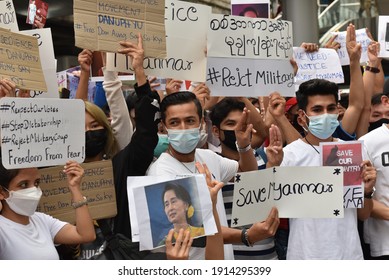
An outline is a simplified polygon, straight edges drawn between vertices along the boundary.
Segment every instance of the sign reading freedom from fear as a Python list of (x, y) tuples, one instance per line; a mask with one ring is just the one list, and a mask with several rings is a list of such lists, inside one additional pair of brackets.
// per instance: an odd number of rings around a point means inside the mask
[(165, 0), (74, 0), (74, 19), (75, 41), (77, 47), (108, 52), (117, 52), (121, 47), (118, 42), (121, 41), (131, 41), (136, 43), (138, 39), (139, 32), (143, 39), (143, 45), (146, 56), (157, 57), (166, 57), (166, 38), (164, 22), (165, 4)]
[(265, 220), (272, 207), (277, 207), (279, 213), (279, 217), (286, 218), (342, 218), (344, 214), (343, 203), (343, 167), (275, 167), (257, 171), (238, 173), (235, 178), (232, 213), (231, 218), (231, 226), (234, 227), (246, 225)]

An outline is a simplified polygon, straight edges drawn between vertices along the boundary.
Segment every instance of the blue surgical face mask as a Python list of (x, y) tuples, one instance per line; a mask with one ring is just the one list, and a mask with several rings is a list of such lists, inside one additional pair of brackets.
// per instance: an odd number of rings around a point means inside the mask
[(200, 127), (197, 128), (180, 130), (174, 129), (167, 129), (168, 133), (168, 137), (169, 143), (172, 147), (175, 150), (180, 153), (184, 154), (188, 154), (192, 152), (196, 147), (200, 139)]
[(168, 135), (166, 134), (158, 134), (158, 140), (159, 138), (157, 145), (154, 150), (154, 155), (155, 157), (159, 157), (161, 154), (167, 150), (169, 144)]
[(334, 132), (339, 125), (338, 116), (338, 114), (330, 114), (326, 113), (321, 115), (313, 116), (308, 116), (305, 114), (309, 120), (308, 130), (315, 136), (320, 139), (326, 139), (330, 137)]

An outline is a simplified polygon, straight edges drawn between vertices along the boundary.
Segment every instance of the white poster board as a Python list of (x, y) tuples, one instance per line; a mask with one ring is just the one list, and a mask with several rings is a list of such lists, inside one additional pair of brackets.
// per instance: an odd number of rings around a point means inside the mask
[(344, 75), (337, 52), (333, 49), (321, 48), (317, 51), (313, 52), (308, 52), (303, 48), (297, 47), (293, 47), (294, 54), (294, 58), (298, 66), (298, 71), (296, 77), (296, 84), (300, 84), (306, 81), (317, 78), (318, 79), (324, 79), (336, 83), (344, 83)]
[(378, 41), (380, 44), (380, 52), (379, 56), (382, 57), (389, 57), (389, 16), (379, 16), (378, 29)]
[(239, 58), (267, 59), (271, 60), (278, 59), (288, 59), (292, 58), (293, 52), (293, 39), (292, 22), (288, 21), (242, 17), (216, 14), (212, 14), (210, 20), (207, 38), (207, 57), (214, 57)]
[(41, 64), (45, 80), (47, 87), (47, 92), (34, 90), (30, 92), (30, 97), (35, 98), (59, 98), (58, 88), (56, 74), (56, 63), (53, 44), (51, 29), (49, 28), (45, 28), (41, 29), (36, 29), (26, 30), (20, 31), (20, 33), (36, 37), (38, 40), (39, 54), (41, 58)]
[(267, 96), (272, 92), (277, 91), (283, 96), (295, 96), (294, 79), (294, 72), (289, 60), (242, 59), (233, 59), (209, 57), (207, 68), (207, 81), (206, 83), (210, 90), (212, 96), (251, 96), (255, 97), (262, 96)]
[(51, 99), (11, 98), (5, 97), (0, 100), (0, 109), (2, 162), (6, 169), (61, 165), (65, 164), (67, 160), (74, 160), (78, 162), (83, 162), (85, 157), (85, 108), (83, 100)]
[[(341, 65), (349, 65), (350, 63), (349, 57), (347, 52), (346, 43), (346, 37), (347, 31), (344, 31), (340, 32), (333, 32), (332, 35), (336, 35), (337, 33), (337, 36), (334, 41), (340, 43), (340, 47), (337, 52), (340, 59)], [(359, 29), (355, 31), (356, 33), (356, 41), (361, 44), (362, 50), (360, 61), (361, 65), (362, 64), (368, 61), (367, 51), (368, 45), (369, 45), (371, 41), (369, 37), (367, 35), (366, 30), (364, 27), (363, 29)]]
[(12, 0), (2, 0), (4, 1), (0, 1), (0, 27), (2, 28), (9, 29), (14, 32), (15, 32), (19, 31), (17, 20), (17, 16), (15, 10)]
[[(206, 57), (205, 53), (206, 47), (208, 20), (211, 13), (211, 7), (187, 2), (166, 0), (165, 17), (165, 27), (167, 36), (166, 40), (167, 58), (161, 58), (145, 57), (143, 64), (145, 72), (148, 75), (161, 77), (205, 82), (206, 70)], [(108, 70), (133, 73), (131, 59), (121, 54), (107, 53), (107, 64), (106, 66)]]
[[(189, 226), (192, 238), (197, 238), (202, 236), (215, 234), (217, 230), (212, 211), (212, 204), (204, 175), (199, 174), (193, 176), (157, 183), (150, 185), (132, 188), (134, 199), (136, 209), (142, 209), (142, 211), (136, 211), (137, 218), (139, 229), (140, 250), (148, 250), (164, 246), (164, 239), (170, 229), (177, 226), (175, 222), (178, 218), (179, 213), (183, 211), (186, 219), (190, 219), (185, 226)], [(177, 186), (181, 189), (185, 189), (189, 196), (191, 201), (190, 205), (183, 203), (182, 208), (174, 207), (174, 209), (169, 209), (166, 205), (167, 200), (165, 196), (165, 188), (172, 185)], [(172, 195), (178, 198), (181, 196), (174, 191), (170, 191)], [(191, 215), (189, 210), (184, 208), (186, 206), (192, 206)], [(166, 227), (163, 221), (164, 217), (167, 222)], [(197, 222), (192, 221), (196, 218)]]
[(279, 213), (279, 217), (286, 218), (342, 218), (344, 214), (343, 203), (343, 172), (342, 168), (334, 167), (275, 167), (273, 168), (250, 172), (238, 173), (235, 177), (234, 195), (231, 219), (231, 225), (234, 227), (246, 225), (265, 220), (268, 214), (273, 206), (277, 207)]

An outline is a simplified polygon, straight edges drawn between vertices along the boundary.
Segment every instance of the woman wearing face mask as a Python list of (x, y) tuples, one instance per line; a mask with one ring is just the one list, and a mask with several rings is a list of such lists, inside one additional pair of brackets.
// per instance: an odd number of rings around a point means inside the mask
[(80, 191), (80, 185), (84, 170), (79, 164), (73, 161), (68, 161), (65, 166), (63, 172), (67, 175), (67, 179), (76, 216), (76, 226), (61, 221), (43, 213), (35, 211), (42, 195), (42, 192), (39, 186), (40, 175), (37, 168), (29, 168), (8, 170), (4, 168), (0, 159), (0, 197), (3, 207), (0, 217), (0, 259), (4, 260), (15, 259), (60, 259), (54, 244), (78, 244), (92, 241), (96, 238), (92, 220), (87, 207), (87, 201)]

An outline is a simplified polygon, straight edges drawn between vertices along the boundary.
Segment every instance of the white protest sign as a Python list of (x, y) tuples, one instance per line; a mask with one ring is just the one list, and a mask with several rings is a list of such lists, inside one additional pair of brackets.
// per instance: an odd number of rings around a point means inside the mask
[(308, 52), (303, 48), (297, 47), (293, 47), (294, 54), (294, 58), (298, 66), (298, 71), (296, 77), (296, 84), (300, 84), (306, 81), (317, 78), (320, 79), (324, 79), (336, 83), (344, 83), (344, 76), (342, 68), (337, 52), (333, 49), (321, 48), (317, 51), (313, 52)]
[(380, 44), (380, 52), (379, 56), (382, 57), (389, 57), (389, 16), (379, 16), (378, 29), (378, 41)]
[[(206, 64), (206, 58), (205, 54), (206, 46), (208, 22), (212, 7), (180, 1), (171, 1), (166, 1), (165, 16), (165, 27), (167, 36), (166, 40), (167, 58), (159, 58), (145, 57), (143, 64), (146, 75), (178, 79), (189, 80), (201, 82), (205, 82)], [(129, 57), (119, 54), (107, 53), (107, 70), (133, 73), (132, 64)]]
[(242, 59), (232, 59), (208, 57), (207, 74), (207, 81), (206, 83), (210, 90), (212, 96), (251, 96), (255, 97), (262, 96), (268, 96), (272, 91), (277, 91), (284, 96), (295, 96), (294, 81), (294, 72), (289, 60), (274, 60)]
[(53, 99), (9, 98), (5, 97), (0, 100), (1, 139), (2, 159), (3, 164), (7, 169), (61, 165), (65, 164), (67, 160), (74, 160), (78, 162), (83, 162), (85, 155), (85, 107), (83, 100)]
[(36, 29), (26, 30), (20, 31), (20, 33), (36, 37), (38, 40), (39, 53), (41, 58), (41, 64), (47, 87), (47, 92), (34, 90), (30, 92), (30, 97), (35, 98), (59, 98), (58, 87), (56, 79), (56, 63), (53, 44), (51, 29), (49, 28), (44, 28), (42, 29)]
[(259, 18), (251, 18), (235, 16), (212, 14), (210, 21), (207, 38), (207, 57), (247, 58), (262, 59), (287, 59), (292, 58), (293, 52), (293, 40), (292, 23), (288, 21), (274, 20)]
[(344, 188), (344, 208), (363, 208), (364, 191), (363, 182), (361, 175), (361, 165), (363, 160), (362, 151), (362, 141), (345, 141), (343, 142), (326, 142), (320, 143), (320, 148), (321, 162), (323, 166), (339, 166), (343, 167), (344, 173), (343, 172), (344, 182), (343, 181)]
[(238, 173), (235, 178), (234, 194), (232, 212), (231, 218), (233, 227), (246, 225), (265, 220), (270, 211), (273, 206), (277, 207), (279, 213), (279, 217), (286, 218), (342, 218), (344, 214), (343, 203), (343, 171), (341, 167), (276, 167), (274, 168), (250, 172)]
[[(346, 43), (346, 37), (347, 31), (342, 31), (344, 32), (334, 32), (331, 34), (336, 35), (337, 33), (337, 36), (334, 41), (340, 43), (340, 47), (337, 52), (340, 59), (341, 65), (349, 65), (350, 63), (349, 57), (347, 52)], [(368, 61), (367, 50), (368, 46), (371, 41), (369, 37), (367, 36), (366, 29), (362, 28), (364, 29), (359, 29), (355, 31), (356, 33), (356, 41), (361, 44), (362, 50), (360, 61), (361, 64), (366, 62)]]
[(17, 17), (12, 0), (7, 0), (5, 1), (0, 1), (0, 27), (2, 28), (9, 29), (14, 32), (20, 31), (19, 30), (17, 21)]
[[(134, 200), (136, 209), (143, 209), (143, 211), (136, 211), (139, 228), (140, 250), (148, 250), (166, 245), (165, 240), (169, 230), (173, 228), (178, 231), (181, 228), (190, 228), (191, 237), (196, 238), (206, 235), (214, 235), (217, 231), (212, 212), (212, 204), (205, 178), (201, 173), (197, 175), (149, 185), (132, 189), (134, 194)], [(165, 206), (173, 203), (174, 196), (182, 201), (181, 206)], [(180, 214), (184, 211), (185, 215)]]

